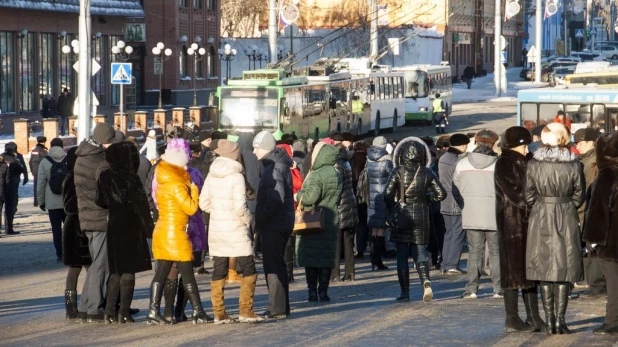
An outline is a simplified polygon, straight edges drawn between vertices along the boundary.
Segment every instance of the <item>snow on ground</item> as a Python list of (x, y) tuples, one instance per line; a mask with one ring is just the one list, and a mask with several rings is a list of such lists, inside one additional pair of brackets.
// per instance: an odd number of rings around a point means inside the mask
[(457, 102), (501, 101), (516, 100), (518, 90), (536, 88), (546, 87), (547, 83), (536, 84), (532, 82), (522, 80), (519, 76), (521, 68), (509, 68), (506, 73), (507, 79), (507, 94), (499, 97), (495, 94), (494, 78), (494, 74), (487, 74), (486, 76), (473, 79), (472, 86), (469, 91), (465, 82), (461, 83), (453, 84), (453, 102)]

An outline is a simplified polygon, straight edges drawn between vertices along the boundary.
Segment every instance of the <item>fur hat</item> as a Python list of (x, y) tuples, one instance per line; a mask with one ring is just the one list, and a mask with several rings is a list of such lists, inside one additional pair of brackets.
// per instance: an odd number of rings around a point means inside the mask
[(107, 144), (116, 143), (116, 133), (112, 126), (106, 123), (97, 123), (93, 131), (91, 138), (98, 143), (102, 145)]
[(215, 151), (219, 156), (231, 159), (235, 161), (240, 161), (240, 151), (239, 146), (237, 143), (230, 141), (226, 139), (222, 139), (218, 141), (218, 146)]
[(493, 147), (496, 142), (497, 142), (499, 138), (498, 134), (490, 130), (485, 129), (480, 131), (475, 135), (475, 143), (478, 145), (482, 144), (487, 146), (489, 147)]
[(262, 131), (257, 134), (253, 140), (253, 147), (255, 148), (259, 148), (263, 149), (267, 151), (271, 151), (274, 150), (277, 144), (275, 139), (273, 135), (268, 131)]
[(435, 143), (436, 147), (439, 148), (446, 148), (450, 146), (450, 135), (443, 135), (439, 137), (438, 137)]
[(388, 143), (386, 138), (382, 136), (377, 136), (379, 137), (374, 138), (372, 144), (373, 146), (385, 149), (387, 144)]
[(62, 139), (58, 138), (53, 138), (50, 143), (50, 147), (59, 147), (63, 148), (64, 147), (64, 143), (63, 143)]
[(596, 155), (597, 163), (598, 167), (601, 167), (618, 163), (618, 133), (616, 132), (602, 134), (597, 140), (596, 145)]
[(43, 144), (47, 142), (47, 138), (44, 136), (38, 136), (36, 139), (37, 143), (43, 143)]
[(598, 137), (598, 133), (596, 129), (592, 128), (584, 128), (576, 131), (574, 135), (574, 142), (576, 143), (582, 141), (596, 141)]
[(501, 143), (503, 148), (514, 148), (523, 145), (529, 145), (532, 141), (532, 137), (530, 133), (526, 128), (518, 126), (514, 126), (507, 129), (503, 135)]
[(343, 134), (339, 133), (335, 133), (335, 135), (334, 133), (332, 137), (331, 135), (331, 139), (334, 141), (338, 141), (339, 142), (344, 141), (344, 137)]
[(457, 133), (452, 135), (451, 135), (449, 139), (448, 140), (449, 146), (461, 146), (466, 145), (470, 143), (470, 138), (466, 135), (461, 133)]
[(227, 139), (228, 135), (224, 132), (218, 131), (214, 131), (211, 135), (211, 137), (213, 140), (218, 139)]
[(560, 123), (550, 123), (546, 125), (541, 134), (541, 140), (544, 145), (552, 146), (565, 145), (570, 141), (570, 137), (568, 129), (564, 125)]
[(344, 132), (342, 133), (343, 137), (343, 141), (353, 142), (354, 140), (354, 135), (350, 132)]

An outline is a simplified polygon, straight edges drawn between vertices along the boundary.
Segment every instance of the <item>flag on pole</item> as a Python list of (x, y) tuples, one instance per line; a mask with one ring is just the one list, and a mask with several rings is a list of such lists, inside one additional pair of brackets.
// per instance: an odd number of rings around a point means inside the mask
[(557, 5), (554, 0), (547, 0), (544, 14), (544, 19), (546, 19), (550, 17), (556, 13), (558, 9)]

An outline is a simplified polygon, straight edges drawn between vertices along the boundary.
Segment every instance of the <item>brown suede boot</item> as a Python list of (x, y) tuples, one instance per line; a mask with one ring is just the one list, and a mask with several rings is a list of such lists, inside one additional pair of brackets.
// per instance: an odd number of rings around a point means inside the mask
[(229, 269), (228, 274), (228, 275), (226, 278), (227, 282), (230, 283), (237, 283), (241, 282), (241, 278), (238, 274), (236, 270), (232, 269)]
[(253, 323), (260, 322), (265, 320), (265, 318), (256, 314), (253, 310), (254, 296), (257, 278), (257, 274), (242, 278), (241, 283), (239, 302), (239, 321), (242, 323)]
[(226, 313), (224, 303), (224, 293), (225, 279), (214, 281), (216, 280), (211, 280), (211, 300), (214, 313), (214, 324), (227, 324), (234, 323), (234, 320), (229, 317)]

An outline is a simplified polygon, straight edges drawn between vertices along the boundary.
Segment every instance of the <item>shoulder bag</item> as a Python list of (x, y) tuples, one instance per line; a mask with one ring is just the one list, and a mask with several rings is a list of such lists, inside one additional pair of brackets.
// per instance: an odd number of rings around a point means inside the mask
[(314, 206), (311, 207), (311, 210), (307, 211), (302, 210), (302, 196), (298, 203), (298, 205), (295, 214), (294, 226), (293, 230), (294, 234), (303, 234), (311, 232), (320, 231), (324, 229), (324, 212), (322, 208)]
[(408, 230), (412, 228), (411, 223), (405, 213), (405, 194), (409, 188), (415, 181), (420, 170), (420, 166), (419, 166), (409, 186), (404, 189), (403, 184), (403, 177), (400, 178), (400, 195), (399, 200), (395, 206), (390, 212), (387, 219), (387, 224), (392, 231), (397, 231)]

